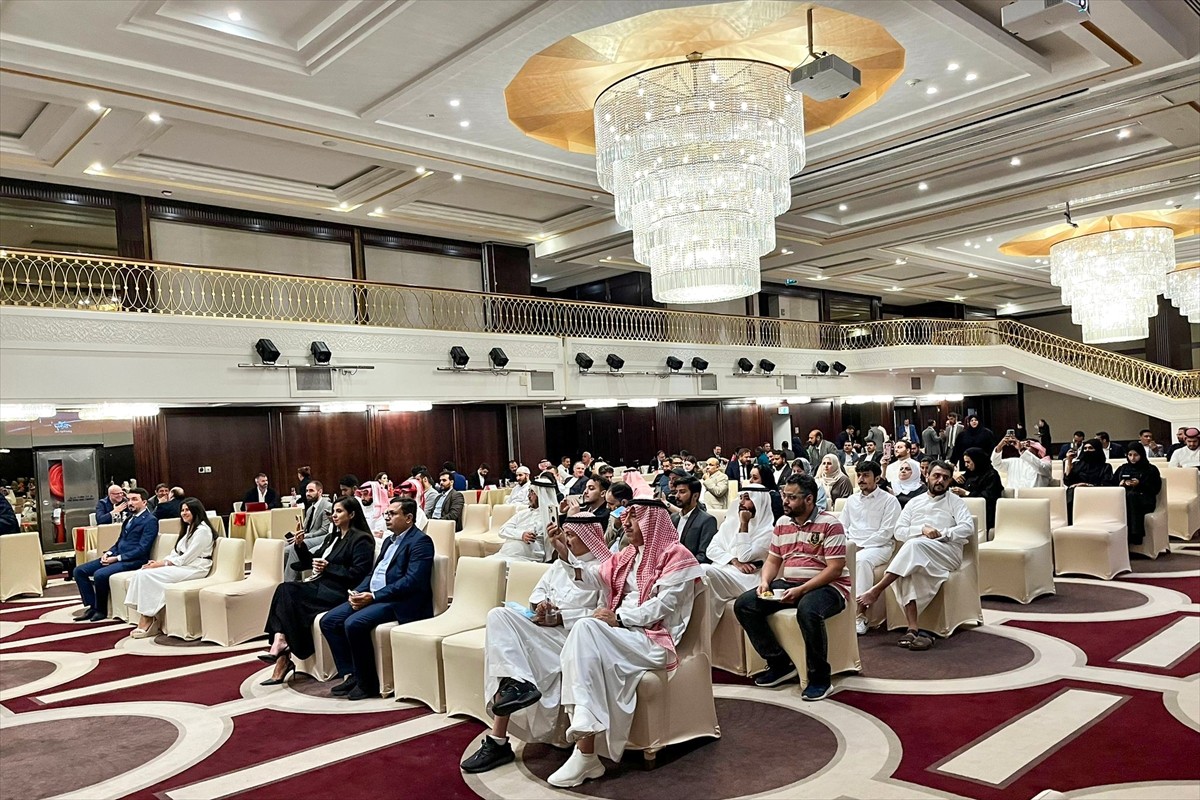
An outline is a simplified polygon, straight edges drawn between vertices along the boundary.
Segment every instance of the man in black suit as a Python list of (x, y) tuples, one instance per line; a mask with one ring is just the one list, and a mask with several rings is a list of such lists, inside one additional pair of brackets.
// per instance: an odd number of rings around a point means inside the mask
[(778, 450), (772, 450), (769, 455), (772, 472), (775, 478), (777, 485), (782, 486), (783, 484), (792, 473), (792, 468), (790, 464), (791, 459), (788, 459), (785, 454)]
[(373, 631), (379, 624), (394, 621), (402, 624), (433, 617), (432, 573), (434, 546), (429, 536), (414, 526), (417, 506), (411, 498), (396, 498), (391, 501), (383, 517), (391, 535), (383, 541), (380, 555), (372, 572), (349, 595), (349, 600), (325, 614), (320, 623), (322, 633), (328, 642), (342, 683), (332, 689), (332, 694), (356, 701), (378, 696), (380, 689), (374, 654)]
[(489, 484), (496, 484), (495, 479), (491, 478), (489, 466), (485, 463), (481, 463), (474, 474), (468, 478), (468, 489), (481, 490), (486, 489)]
[(255, 479), (255, 485), (245, 495), (243, 499), (244, 506), (253, 503), (266, 503), (269, 509), (281, 508), (282, 504), (279, 495), (273, 488), (269, 487), (269, 480), (267, 474), (260, 471)]
[(679, 531), (681, 542), (696, 558), (701, 563), (710, 563), (706, 551), (717, 531), (717, 523), (715, 518), (699, 507), (699, 499), (701, 491), (701, 482), (694, 475), (678, 479), (674, 486), (675, 498), (680, 508), (680, 513), (672, 515), (672, 521)]
[(1107, 431), (1101, 431), (1095, 434), (1096, 438), (1100, 440), (1104, 451), (1106, 460), (1111, 459), (1120, 459), (1125, 457), (1125, 447), (1119, 443), (1110, 441), (1110, 437)]
[(456, 532), (462, 530), (463, 524), (463, 512), (465, 505), (465, 500), (461, 492), (453, 488), (454, 474), (444, 469), (439, 475), (437, 488), (438, 495), (428, 513), (428, 518), (434, 520), (450, 519), (454, 521)]
[(744, 485), (750, 482), (749, 472), (755, 462), (750, 450), (743, 447), (737, 451), (736, 458), (730, 461), (726, 471), (728, 478), (732, 481), (738, 481), (738, 485)]

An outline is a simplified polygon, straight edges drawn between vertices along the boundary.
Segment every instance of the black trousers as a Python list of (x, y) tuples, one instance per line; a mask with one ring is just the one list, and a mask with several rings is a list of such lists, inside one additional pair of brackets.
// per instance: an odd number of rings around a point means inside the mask
[(346, 593), (338, 587), (321, 580), (307, 582), (286, 582), (277, 586), (268, 615), (265, 631), (273, 639), (275, 633), (283, 633), (293, 654), (300, 659), (310, 658), (316, 650), (312, 634), (312, 623), (319, 614), (329, 611), (345, 601)]
[[(829, 686), (831, 679), (831, 669), (828, 660), (828, 642), (824, 621), (842, 611), (847, 604), (839, 591), (831, 585), (826, 585), (805, 594), (795, 607), (759, 598), (756, 589), (748, 591), (735, 600), (734, 610), (738, 619), (755, 649), (772, 668), (788, 666), (792, 661), (776, 639), (767, 620), (772, 614), (793, 611), (805, 643), (808, 683), (820, 686)], [(777, 579), (771, 583), (772, 589), (787, 589), (799, 584)]]

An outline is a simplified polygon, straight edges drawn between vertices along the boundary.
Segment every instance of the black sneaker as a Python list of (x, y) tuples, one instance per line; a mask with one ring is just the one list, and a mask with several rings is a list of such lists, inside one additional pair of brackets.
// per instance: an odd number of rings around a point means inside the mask
[(462, 762), (460, 767), (463, 772), (471, 774), (486, 772), (515, 760), (515, 756), (511, 746), (507, 739), (502, 743), (498, 743), (491, 735), (485, 735), (480, 748), (471, 756)]
[(830, 685), (818, 685), (810, 683), (802, 693), (802, 700), (807, 701), (818, 701), (826, 698), (833, 694), (833, 687)]
[(498, 691), (493, 706), (493, 713), (497, 716), (508, 716), (537, 702), (542, 695), (535, 685), (526, 681), (513, 680), (510, 684)]
[(336, 686), (331, 689), (331, 694), (335, 696), (343, 696), (349, 694), (353, 689), (357, 687), (357, 680), (351, 675), (346, 678), (342, 683)]
[(345, 696), (347, 700), (354, 701), (359, 701), (368, 699), (379, 696), (379, 689), (369, 692), (365, 690), (357, 684), (355, 685)]
[(794, 665), (789, 664), (776, 667), (770, 667), (765, 671), (755, 676), (754, 681), (756, 686), (767, 688), (773, 687), (796, 680), (798, 674)]

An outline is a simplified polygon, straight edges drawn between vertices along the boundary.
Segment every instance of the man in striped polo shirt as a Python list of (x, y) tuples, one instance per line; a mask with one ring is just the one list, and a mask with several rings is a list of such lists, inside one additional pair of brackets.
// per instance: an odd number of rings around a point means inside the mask
[(797, 622), (805, 642), (808, 684), (801, 699), (812, 701), (823, 699), (832, 693), (827, 637), (824, 621), (845, 609), (852, 583), (846, 565), (846, 541), (844, 531), (837, 518), (817, 508), (817, 483), (809, 475), (792, 475), (782, 487), (784, 515), (775, 526), (767, 559), (762, 569), (759, 587), (740, 596), (735, 603), (735, 613), (755, 649), (767, 661), (768, 669), (755, 677), (756, 686), (776, 687), (797, 678), (797, 669), (770, 629), (768, 616), (795, 606)]

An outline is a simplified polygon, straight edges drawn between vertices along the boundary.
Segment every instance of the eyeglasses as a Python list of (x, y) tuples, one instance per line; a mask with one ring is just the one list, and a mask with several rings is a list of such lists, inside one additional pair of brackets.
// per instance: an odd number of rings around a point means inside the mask
[(393, 512), (389, 510), (384, 512), (382, 516), (386, 519), (390, 519), (397, 516), (401, 516), (399, 512)]

